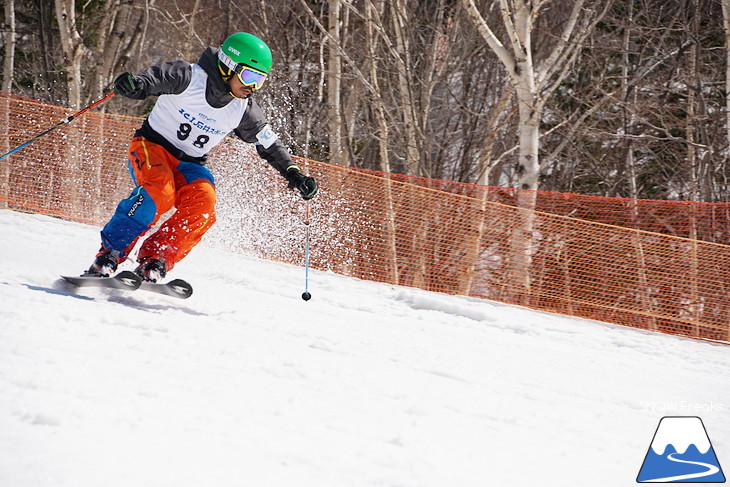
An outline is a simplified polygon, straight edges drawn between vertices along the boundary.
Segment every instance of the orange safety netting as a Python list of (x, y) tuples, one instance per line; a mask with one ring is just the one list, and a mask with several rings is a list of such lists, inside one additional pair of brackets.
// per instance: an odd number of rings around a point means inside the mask
[[(300, 159), (299, 164), (320, 182), (321, 192), (311, 203), (312, 267), (359, 278), (488, 299), (651, 330), (713, 340), (729, 341), (730, 337), (730, 205), (668, 201), (618, 199), (549, 192), (531, 192), (360, 170)], [(125, 166), (128, 141), (142, 119), (89, 112), (72, 123), (64, 125), (0, 162), (0, 204), (100, 226), (110, 217), (118, 201), (129, 194), (132, 186)], [(298, 264), (303, 262), (303, 205), (299, 196), (286, 189), (285, 181), (245, 144), (231, 140), (213, 150), (209, 159), (219, 193), (218, 222), (205, 238), (209, 244), (265, 258)], [(0, 93), (0, 116), (9, 122), (0, 131), (0, 153), (8, 152), (69, 115), (70, 110)], [(95, 252), (99, 242), (89, 242), (90, 256)]]

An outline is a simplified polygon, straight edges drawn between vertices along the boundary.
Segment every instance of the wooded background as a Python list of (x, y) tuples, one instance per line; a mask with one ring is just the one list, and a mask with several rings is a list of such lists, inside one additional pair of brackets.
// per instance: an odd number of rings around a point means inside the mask
[[(720, 202), (730, 201), (728, 36), (730, 32), (730, 0), (320, 0), (190, 0), (3, 0), (2, 90), (73, 108), (82, 108), (110, 91), (112, 80), (123, 71), (137, 72), (157, 62), (180, 59), (196, 62), (204, 46), (219, 46), (230, 33), (248, 31), (264, 39), (273, 50), (274, 64), (269, 85), (256, 96), (284, 140), (297, 155), (342, 165), (465, 182), (606, 196)], [(116, 97), (102, 107), (112, 113), (143, 116), (155, 100), (137, 102)]]

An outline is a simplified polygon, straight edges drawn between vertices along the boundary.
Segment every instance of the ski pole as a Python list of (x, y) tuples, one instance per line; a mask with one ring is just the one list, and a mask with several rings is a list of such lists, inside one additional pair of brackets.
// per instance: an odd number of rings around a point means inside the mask
[(0, 156), (0, 160), (27, 146), (42, 137), (64, 124), (67, 124), (87, 111), (99, 105), (114, 96), (114, 91), (101, 99), (91, 104), (85, 108), (69, 116), (62, 120), (57, 124), (31, 139)]
[(308, 200), (305, 203), (305, 218), (304, 223), (306, 227), (305, 248), (305, 291), (302, 295), (302, 299), (306, 301), (311, 300), (311, 295), (308, 291), (309, 257), (310, 231), (310, 204)]

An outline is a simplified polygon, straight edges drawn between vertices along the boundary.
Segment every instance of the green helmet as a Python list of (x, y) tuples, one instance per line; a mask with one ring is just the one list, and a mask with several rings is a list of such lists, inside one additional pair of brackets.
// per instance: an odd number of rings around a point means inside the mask
[(248, 33), (240, 32), (231, 35), (225, 40), (220, 49), (218, 55), (220, 62), (229, 68), (235, 71), (236, 66), (241, 64), (250, 67), (267, 74), (270, 72), (272, 65), (272, 56), (269, 48), (260, 38)]

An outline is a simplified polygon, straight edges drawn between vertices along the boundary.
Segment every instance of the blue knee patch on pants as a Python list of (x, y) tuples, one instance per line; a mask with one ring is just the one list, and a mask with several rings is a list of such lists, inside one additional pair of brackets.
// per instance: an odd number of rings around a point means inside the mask
[(196, 163), (181, 161), (178, 165), (176, 169), (182, 174), (185, 179), (186, 184), (190, 184), (194, 181), (201, 179), (205, 180), (211, 183), (211, 185), (215, 186), (214, 177), (210, 170), (206, 167), (200, 164)]
[(148, 230), (155, 218), (157, 206), (154, 201), (143, 187), (139, 186), (134, 189), (130, 198), (125, 199), (120, 202), (112, 218), (101, 231), (102, 244), (106, 249), (119, 252), (121, 257), (125, 257), (127, 252), (132, 250), (128, 248), (137, 238)]

